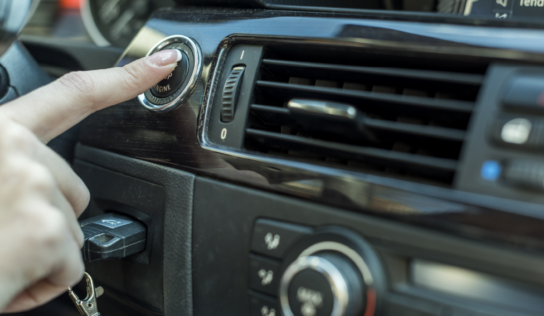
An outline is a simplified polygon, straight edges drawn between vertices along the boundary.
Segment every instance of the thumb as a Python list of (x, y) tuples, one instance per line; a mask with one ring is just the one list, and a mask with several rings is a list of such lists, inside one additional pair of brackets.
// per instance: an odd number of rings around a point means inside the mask
[(123, 67), (118, 67), (109, 69), (83, 72), (72, 72), (49, 84), (9, 103), (0, 108), (0, 115), (5, 115), (33, 132), (45, 143), (73, 126), (95, 111), (131, 99), (144, 92), (169, 75), (176, 67), (182, 55), (176, 50), (163, 50), (152, 55), (138, 60)]

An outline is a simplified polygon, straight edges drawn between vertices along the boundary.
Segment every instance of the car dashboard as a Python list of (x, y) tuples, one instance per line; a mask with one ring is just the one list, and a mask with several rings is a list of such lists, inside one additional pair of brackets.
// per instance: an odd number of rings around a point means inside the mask
[(86, 263), (86, 269), (106, 291), (99, 301), (102, 315), (249, 315), (253, 316), (396, 315), (541, 315), (544, 308), (544, 234), (544, 34), (539, 1), (470, 1), (358, 3), (354, 8), (352, 1), (310, 3), (305, 1), (183, 2), (155, 11), (123, 52), (116, 65), (120, 67), (160, 49), (173, 47), (185, 53), (187, 64), (177, 68), (184, 78), (92, 115), (82, 123), (73, 156), (73, 168), (88, 186), (93, 200), (82, 219), (113, 212), (147, 219), (147, 250), (127, 258)]

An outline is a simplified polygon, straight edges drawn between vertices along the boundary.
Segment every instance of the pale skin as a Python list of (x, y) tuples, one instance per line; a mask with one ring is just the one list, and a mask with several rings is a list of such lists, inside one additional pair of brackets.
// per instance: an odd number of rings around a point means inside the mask
[(87, 187), (63, 159), (46, 146), (48, 142), (96, 111), (132, 98), (144, 92), (171, 73), (177, 64), (179, 54), (175, 51), (167, 50), (137, 61), (123, 67), (95, 71), (71, 73), (48, 85), (0, 107), (0, 312), (20, 312), (35, 308), (53, 299), (81, 280), (84, 270), (80, 251), (83, 241), (83, 234), (76, 220), (88, 205), (90, 197)]

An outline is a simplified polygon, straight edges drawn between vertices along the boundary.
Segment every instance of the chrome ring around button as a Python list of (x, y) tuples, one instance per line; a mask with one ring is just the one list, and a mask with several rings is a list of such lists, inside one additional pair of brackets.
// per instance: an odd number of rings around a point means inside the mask
[(186, 78), (179, 91), (176, 91), (173, 95), (168, 98), (172, 99), (163, 104), (156, 104), (151, 102), (146, 95), (145, 91), (137, 97), (139, 101), (146, 109), (157, 112), (167, 112), (176, 108), (188, 99), (188, 98), (194, 91), (202, 71), (202, 54), (199, 46), (195, 41), (185, 36), (179, 35), (174, 35), (164, 39), (157, 44), (148, 52), (146, 56), (149, 56), (171, 44), (180, 43), (185, 44), (190, 50), (193, 56), (193, 66)]
[(322, 274), (327, 280), (331, 288), (334, 297), (333, 310), (331, 316), (343, 316), (348, 304), (348, 291), (346, 282), (337, 268), (326, 259), (313, 256), (304, 256), (298, 258), (295, 262), (288, 267), (283, 276), (280, 282), (280, 287), (279, 291), (281, 308), (285, 316), (294, 316), (290, 304), (288, 296), (289, 287), (294, 277), (300, 272), (306, 269), (313, 270)]
[(373, 287), (374, 283), (374, 279), (370, 270), (363, 258), (355, 251), (349, 247), (343, 244), (336, 242), (325, 241), (313, 245), (302, 252), (298, 258), (310, 256), (316, 253), (323, 251), (331, 251), (338, 252), (344, 255), (350, 259), (359, 269), (363, 278), (364, 283), (368, 287)]

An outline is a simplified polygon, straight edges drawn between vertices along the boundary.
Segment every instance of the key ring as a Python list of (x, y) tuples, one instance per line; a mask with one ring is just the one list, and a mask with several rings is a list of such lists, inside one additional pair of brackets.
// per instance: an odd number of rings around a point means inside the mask
[(99, 287), (95, 289), (93, 280), (89, 274), (85, 272), (85, 277), (87, 285), (87, 294), (84, 300), (80, 300), (79, 298), (69, 286), (68, 293), (70, 297), (76, 306), (78, 310), (82, 316), (101, 316), (97, 308), (97, 298), (102, 295), (104, 291), (102, 287)]

